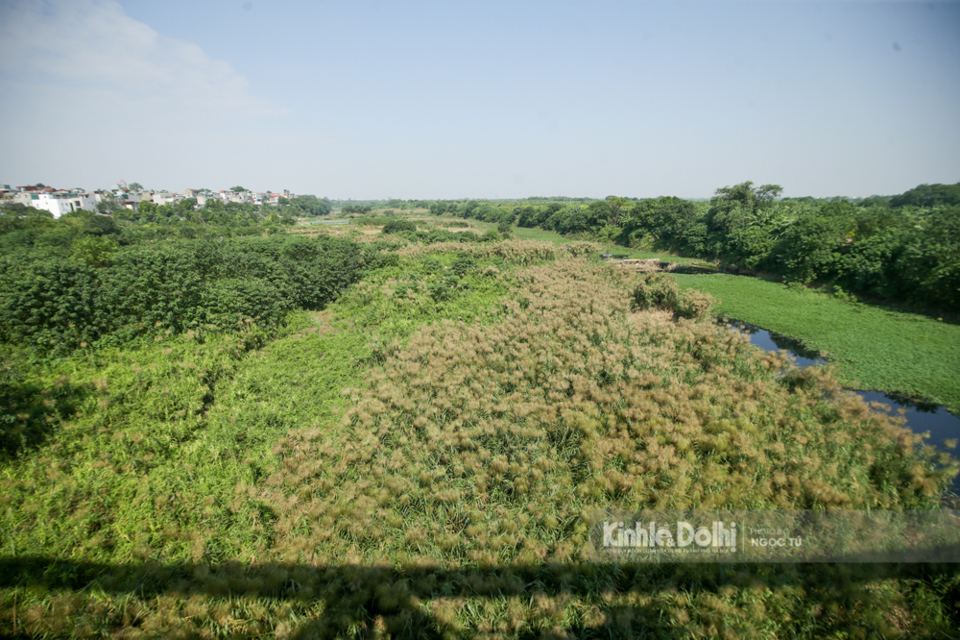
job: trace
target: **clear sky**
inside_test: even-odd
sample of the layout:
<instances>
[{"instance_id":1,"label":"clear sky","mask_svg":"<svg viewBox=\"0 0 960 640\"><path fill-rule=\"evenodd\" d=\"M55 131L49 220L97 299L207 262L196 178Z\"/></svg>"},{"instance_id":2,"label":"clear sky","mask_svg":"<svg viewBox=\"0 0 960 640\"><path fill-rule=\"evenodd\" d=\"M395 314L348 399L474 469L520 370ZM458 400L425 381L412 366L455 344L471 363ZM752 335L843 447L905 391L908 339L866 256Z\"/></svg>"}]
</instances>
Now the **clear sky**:
<instances>
[{"instance_id":1,"label":"clear sky","mask_svg":"<svg viewBox=\"0 0 960 640\"><path fill-rule=\"evenodd\" d=\"M787 196L896 194L921 183L960 182L960 2L677 2L525 0L434 1L151 0L0 0L0 183L44 183L60 187L105 188L124 178L154 189L212 188L284 189L334 198L504 198L538 196L710 197L716 188L746 181L781 184Z\"/></svg>"}]
</instances>

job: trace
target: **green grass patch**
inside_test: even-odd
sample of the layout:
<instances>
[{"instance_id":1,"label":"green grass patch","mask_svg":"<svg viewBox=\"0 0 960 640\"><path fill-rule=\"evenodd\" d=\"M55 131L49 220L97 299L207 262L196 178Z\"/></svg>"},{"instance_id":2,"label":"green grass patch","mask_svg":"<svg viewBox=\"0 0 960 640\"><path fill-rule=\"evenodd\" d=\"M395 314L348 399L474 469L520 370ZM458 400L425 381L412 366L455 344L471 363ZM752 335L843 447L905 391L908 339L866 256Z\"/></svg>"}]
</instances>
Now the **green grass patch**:
<instances>
[{"instance_id":1,"label":"green grass patch","mask_svg":"<svg viewBox=\"0 0 960 640\"><path fill-rule=\"evenodd\" d=\"M915 313L859 303L842 301L822 291L794 288L752 277L716 274L712 275L675 275L681 287L701 289L722 301L715 307L718 313L800 340L812 349L824 352L836 363L842 383L853 388L903 392L925 397L946 406L955 413L960 412L960 326Z\"/></svg>"}]
</instances>

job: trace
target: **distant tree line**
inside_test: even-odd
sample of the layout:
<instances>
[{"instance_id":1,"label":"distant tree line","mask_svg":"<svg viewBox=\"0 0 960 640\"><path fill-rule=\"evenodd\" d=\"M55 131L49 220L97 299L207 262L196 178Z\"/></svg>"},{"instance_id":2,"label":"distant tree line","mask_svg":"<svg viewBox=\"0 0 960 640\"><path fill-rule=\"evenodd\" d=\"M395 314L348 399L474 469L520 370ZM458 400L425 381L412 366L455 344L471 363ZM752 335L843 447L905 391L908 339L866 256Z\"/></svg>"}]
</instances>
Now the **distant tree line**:
<instances>
[{"instance_id":1,"label":"distant tree line","mask_svg":"<svg viewBox=\"0 0 960 640\"><path fill-rule=\"evenodd\" d=\"M720 188L708 203L671 197L632 199L613 196L584 203L549 202L542 204L514 203L510 206L485 202L435 202L430 205L431 212L502 224L550 230L576 238L608 240L629 247L668 250L782 276L786 281L828 284L862 295L960 312L960 185L921 185L898 196L866 198L855 203L846 199L780 198L781 186L746 183Z\"/></svg>"}]
</instances>

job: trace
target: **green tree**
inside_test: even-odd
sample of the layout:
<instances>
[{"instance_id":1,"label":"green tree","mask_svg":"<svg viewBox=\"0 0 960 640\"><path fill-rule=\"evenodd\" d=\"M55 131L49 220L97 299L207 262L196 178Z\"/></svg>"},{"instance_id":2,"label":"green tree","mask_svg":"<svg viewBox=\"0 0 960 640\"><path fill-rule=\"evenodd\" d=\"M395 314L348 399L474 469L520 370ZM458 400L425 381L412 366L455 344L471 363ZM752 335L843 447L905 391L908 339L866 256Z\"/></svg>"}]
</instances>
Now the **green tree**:
<instances>
[{"instance_id":1,"label":"green tree","mask_svg":"<svg viewBox=\"0 0 960 640\"><path fill-rule=\"evenodd\" d=\"M940 205L960 205L960 183L952 185L936 184L931 185L923 184L890 199L890 204L894 207L913 206L930 207Z\"/></svg>"},{"instance_id":2,"label":"green tree","mask_svg":"<svg viewBox=\"0 0 960 640\"><path fill-rule=\"evenodd\" d=\"M97 203L96 208L97 212L104 214L111 214L121 207L120 202L113 195L104 194L101 198L100 202Z\"/></svg>"},{"instance_id":3,"label":"green tree","mask_svg":"<svg viewBox=\"0 0 960 640\"><path fill-rule=\"evenodd\" d=\"M854 206L848 202L826 203L818 212L802 216L786 229L774 251L776 263L782 265L783 273L792 280L808 283L824 277L841 262L841 251L844 244L849 241L848 236L856 210Z\"/></svg>"},{"instance_id":4,"label":"green tree","mask_svg":"<svg viewBox=\"0 0 960 640\"><path fill-rule=\"evenodd\" d=\"M783 190L779 185L768 184L755 188L751 180L737 185L717 189L715 196L711 200L710 207L705 220L707 228L707 250L715 255L737 260L754 257L748 247L766 247L760 240L756 232L749 232L750 228L755 226L766 227L770 222L770 209L773 202Z\"/></svg>"},{"instance_id":5,"label":"green tree","mask_svg":"<svg viewBox=\"0 0 960 640\"><path fill-rule=\"evenodd\" d=\"M95 236L88 236L73 241L71 259L91 267L99 268L113 264L113 257L119 247L113 239Z\"/></svg>"},{"instance_id":6,"label":"green tree","mask_svg":"<svg viewBox=\"0 0 960 640\"><path fill-rule=\"evenodd\" d=\"M780 196L782 192L782 187L778 185L770 184L762 185L755 190L755 200L762 207L771 202Z\"/></svg>"},{"instance_id":7,"label":"green tree","mask_svg":"<svg viewBox=\"0 0 960 640\"><path fill-rule=\"evenodd\" d=\"M290 204L301 212L302 215L317 216L328 215L331 210L330 202L325 199L323 201L312 195L302 195L290 199Z\"/></svg>"},{"instance_id":8,"label":"green tree","mask_svg":"<svg viewBox=\"0 0 960 640\"><path fill-rule=\"evenodd\" d=\"M236 193L240 193L245 192L248 190L244 187L240 186L235 186L230 188L230 190Z\"/></svg>"},{"instance_id":9,"label":"green tree","mask_svg":"<svg viewBox=\"0 0 960 640\"><path fill-rule=\"evenodd\" d=\"M138 182L134 182L129 184L129 189L132 191L139 192L144 190L143 186L139 183Z\"/></svg>"},{"instance_id":10,"label":"green tree","mask_svg":"<svg viewBox=\"0 0 960 640\"><path fill-rule=\"evenodd\" d=\"M611 195L606 198L606 203L610 210L609 225L618 225L620 222L620 215L624 208L629 205L629 200L625 198Z\"/></svg>"},{"instance_id":11,"label":"green tree","mask_svg":"<svg viewBox=\"0 0 960 640\"><path fill-rule=\"evenodd\" d=\"M179 212L183 215L187 215L195 210L197 203L197 198L186 198L177 203L176 207Z\"/></svg>"},{"instance_id":12,"label":"green tree","mask_svg":"<svg viewBox=\"0 0 960 640\"><path fill-rule=\"evenodd\" d=\"M97 235L102 236L119 234L120 230L113 217L95 214L87 218L83 227L84 234Z\"/></svg>"}]
</instances>

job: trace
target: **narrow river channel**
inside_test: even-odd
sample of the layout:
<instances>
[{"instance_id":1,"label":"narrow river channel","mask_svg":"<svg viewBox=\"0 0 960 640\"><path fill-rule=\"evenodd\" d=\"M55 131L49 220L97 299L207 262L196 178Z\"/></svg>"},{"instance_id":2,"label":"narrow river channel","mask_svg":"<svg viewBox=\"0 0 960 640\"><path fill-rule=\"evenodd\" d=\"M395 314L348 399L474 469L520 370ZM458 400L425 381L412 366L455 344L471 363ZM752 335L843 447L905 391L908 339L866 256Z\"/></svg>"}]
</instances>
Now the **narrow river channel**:
<instances>
[{"instance_id":1,"label":"narrow river channel","mask_svg":"<svg viewBox=\"0 0 960 640\"><path fill-rule=\"evenodd\" d=\"M941 450L945 449L947 440L960 440L960 417L952 414L944 406L919 402L878 391L851 390L866 401L882 403L886 411L892 415L898 415L898 410L903 408L907 426L916 433L929 432L930 436L925 442ZM734 329L748 336L750 343L767 351L776 351L785 350L793 357L797 366L801 368L818 365L826 364L826 360L818 353L805 349L799 341L766 330L746 323L731 320ZM953 482L952 489L954 493L960 494L960 475ZM955 449L950 452L956 457L960 453L960 449Z\"/></svg>"}]
</instances>

